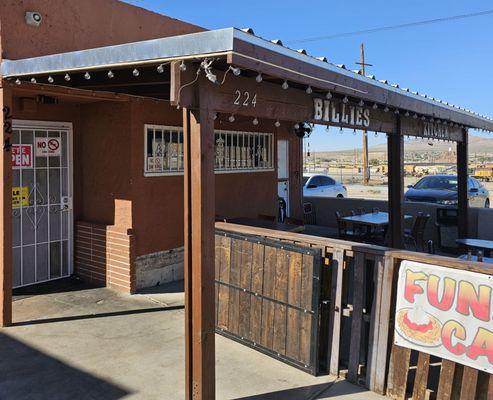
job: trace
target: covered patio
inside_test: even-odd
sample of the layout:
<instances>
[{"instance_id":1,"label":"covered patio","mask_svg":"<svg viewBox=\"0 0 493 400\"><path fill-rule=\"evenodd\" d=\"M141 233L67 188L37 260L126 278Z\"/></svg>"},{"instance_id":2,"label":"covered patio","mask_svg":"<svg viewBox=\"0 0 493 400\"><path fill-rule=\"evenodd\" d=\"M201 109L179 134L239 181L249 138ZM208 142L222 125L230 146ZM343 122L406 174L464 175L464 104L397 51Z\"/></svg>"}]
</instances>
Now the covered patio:
<instances>
[{"instance_id":1,"label":"covered patio","mask_svg":"<svg viewBox=\"0 0 493 400\"><path fill-rule=\"evenodd\" d=\"M276 286L273 293L257 293L248 279L245 286L217 275L221 266L244 268L248 264L228 258L227 253L217 253L218 247L229 248L217 239L224 234L232 242L239 237L250 244L262 236L262 245L278 254L307 252L308 256L320 262L311 264L313 274L306 275L316 288L319 283L332 302L327 316L330 320L330 341L324 345L334 351L325 354L324 369L336 375L340 374L339 356L340 322L345 313L352 316L351 353L349 357L349 377L354 383L364 378L371 389L385 391L386 367L379 372L378 367L387 355L388 332L379 331L382 304L386 298L385 314L390 315L392 274L395 263L403 259L420 256L368 245L280 234L269 230L249 230L239 226L219 223L215 232L214 166L224 157L215 146L214 128L221 120L233 123L240 117L256 126L284 126L302 139L306 122L387 133L389 169L389 196L388 203L390 248L401 249L404 241L403 182L403 145L405 136L417 136L457 142L459 237L467 237L468 217L467 182L467 140L469 128L493 130L493 120L438 100L361 75L306 54L303 50L296 51L255 36L251 30L226 29L16 61L3 60L2 65L4 80L4 105L9 106L16 91L28 90L55 97L59 95L93 98L99 96L135 96L167 101L182 110L184 143L185 303L186 398L211 399L215 397L215 326L219 316L215 296L220 296L220 287L227 287L286 307L281 298L290 296ZM2 240L0 301L2 326L11 324L12 297L11 167L10 153L3 152L4 187L2 201L4 235ZM371 316L363 317L369 310L362 295L352 298L352 308L341 308L343 273L351 262L355 269L350 278L355 287L375 285L368 295L374 299ZM319 343L312 342L310 363L305 363L299 349L297 361L285 356L287 362L314 373L321 371L318 362ZM321 296L312 305L287 304L298 313L316 317L320 306L330 300ZM368 358L372 364L365 365L366 377L361 374L360 344L368 337L367 322L371 337ZM289 177L301 187L301 156L289 164ZM434 262L459 268L472 265L484 272L484 264L433 258ZM315 271L329 264L333 291ZM285 350L267 345L268 339L262 346L266 353L283 358ZM301 196L291 205L292 217L302 218ZM10 115L5 115L4 143L8 148L10 137L8 126ZM230 337L244 341L236 327ZM277 272L276 282L285 283L288 279ZM274 331L266 334L286 340ZM283 241L289 242L289 251L283 248ZM277 259L280 269L289 267ZM251 346L256 347L258 342L251 340ZM218 261L219 254L227 258Z\"/></svg>"}]
</instances>

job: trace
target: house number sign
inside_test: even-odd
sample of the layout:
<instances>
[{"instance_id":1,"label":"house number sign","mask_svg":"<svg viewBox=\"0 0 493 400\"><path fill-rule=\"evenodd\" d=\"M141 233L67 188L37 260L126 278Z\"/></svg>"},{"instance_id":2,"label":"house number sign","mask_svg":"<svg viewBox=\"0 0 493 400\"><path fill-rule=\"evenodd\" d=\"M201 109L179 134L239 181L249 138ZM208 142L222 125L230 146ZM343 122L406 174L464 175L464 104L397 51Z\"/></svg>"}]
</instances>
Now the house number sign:
<instances>
[{"instance_id":1,"label":"house number sign","mask_svg":"<svg viewBox=\"0 0 493 400\"><path fill-rule=\"evenodd\" d=\"M235 105L240 105L246 107L251 105L256 108L257 97L257 93L251 93L247 91L243 91L237 90L235 92L235 99L233 103Z\"/></svg>"}]
</instances>

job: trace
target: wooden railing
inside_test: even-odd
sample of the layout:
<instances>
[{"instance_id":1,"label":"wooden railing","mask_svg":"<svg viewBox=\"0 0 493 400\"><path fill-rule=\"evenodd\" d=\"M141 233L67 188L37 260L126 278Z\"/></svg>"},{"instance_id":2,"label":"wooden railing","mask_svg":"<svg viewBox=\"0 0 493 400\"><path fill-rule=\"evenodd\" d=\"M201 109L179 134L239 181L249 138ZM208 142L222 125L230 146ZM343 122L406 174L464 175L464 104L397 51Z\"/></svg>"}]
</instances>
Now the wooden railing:
<instances>
[{"instance_id":1,"label":"wooden railing","mask_svg":"<svg viewBox=\"0 0 493 400\"><path fill-rule=\"evenodd\" d=\"M320 295L318 347L319 370L335 375L343 375L352 382L363 384L371 390L398 399L404 399L412 393L413 399L437 398L442 399L464 398L469 399L493 398L493 376L474 369L394 345L393 340L395 303L398 272L402 259L493 275L493 270L487 264L434 255L419 253L339 240L225 223L216 223L217 229L245 235L252 235L287 243L320 249L322 257L322 267L320 277Z\"/></svg>"}]
</instances>

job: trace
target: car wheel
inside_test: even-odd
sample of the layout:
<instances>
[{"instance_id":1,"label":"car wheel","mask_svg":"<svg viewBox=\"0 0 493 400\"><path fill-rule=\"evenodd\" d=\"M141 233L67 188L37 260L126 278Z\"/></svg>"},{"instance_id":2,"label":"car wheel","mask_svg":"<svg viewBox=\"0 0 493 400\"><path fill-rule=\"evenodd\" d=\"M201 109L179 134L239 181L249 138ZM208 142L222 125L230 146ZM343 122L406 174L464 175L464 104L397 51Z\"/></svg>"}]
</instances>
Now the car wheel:
<instances>
[{"instance_id":1,"label":"car wheel","mask_svg":"<svg viewBox=\"0 0 493 400\"><path fill-rule=\"evenodd\" d=\"M338 193L337 198L343 198L345 197L341 194L339 194Z\"/></svg>"},{"instance_id":2,"label":"car wheel","mask_svg":"<svg viewBox=\"0 0 493 400\"><path fill-rule=\"evenodd\" d=\"M486 208L490 208L490 200L488 199L486 199L484 207Z\"/></svg>"}]
</instances>

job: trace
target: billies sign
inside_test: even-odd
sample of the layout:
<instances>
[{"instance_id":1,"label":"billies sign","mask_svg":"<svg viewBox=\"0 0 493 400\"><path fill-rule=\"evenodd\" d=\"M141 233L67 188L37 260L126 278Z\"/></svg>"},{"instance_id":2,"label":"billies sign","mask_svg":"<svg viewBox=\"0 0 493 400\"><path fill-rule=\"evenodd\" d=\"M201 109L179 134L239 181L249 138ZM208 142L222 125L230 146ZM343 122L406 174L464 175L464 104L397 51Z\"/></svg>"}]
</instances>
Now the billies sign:
<instances>
[{"instance_id":1,"label":"billies sign","mask_svg":"<svg viewBox=\"0 0 493 400\"><path fill-rule=\"evenodd\" d=\"M370 108L352 105L337 101L318 98L313 98L313 120L318 121L329 122L334 124L347 125L353 127L368 128L370 125Z\"/></svg>"}]
</instances>

